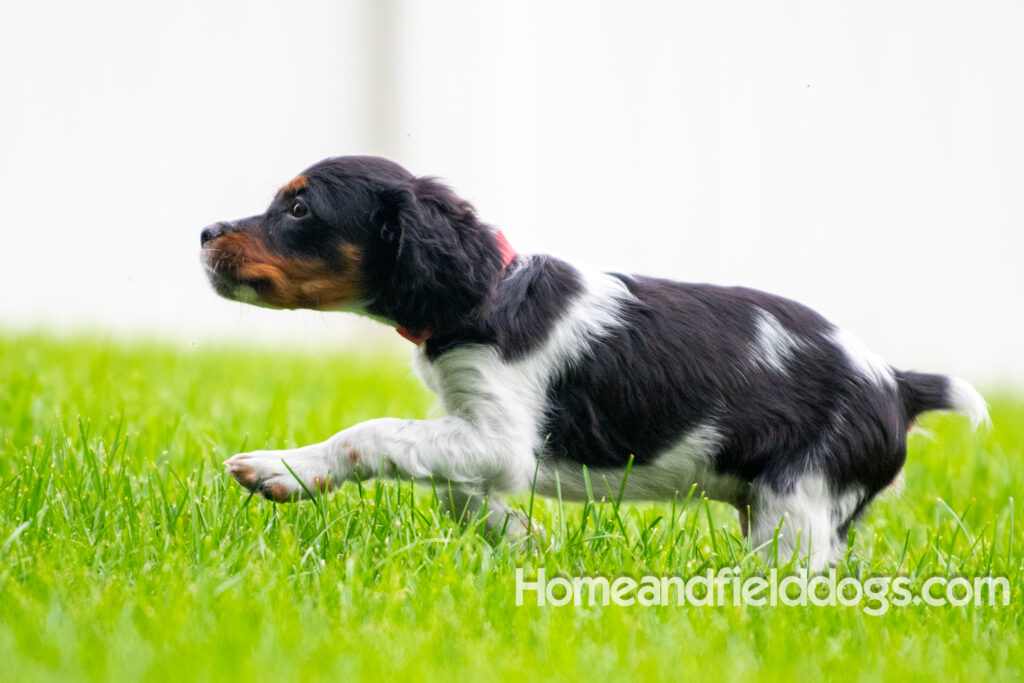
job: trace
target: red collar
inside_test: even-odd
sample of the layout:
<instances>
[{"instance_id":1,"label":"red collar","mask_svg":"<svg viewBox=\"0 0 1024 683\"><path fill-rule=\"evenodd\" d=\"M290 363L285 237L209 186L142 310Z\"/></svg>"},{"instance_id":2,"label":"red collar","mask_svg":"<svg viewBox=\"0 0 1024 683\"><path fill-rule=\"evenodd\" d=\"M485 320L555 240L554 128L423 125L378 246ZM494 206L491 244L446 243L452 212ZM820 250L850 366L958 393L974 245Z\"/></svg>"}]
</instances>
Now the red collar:
<instances>
[{"instance_id":1,"label":"red collar","mask_svg":"<svg viewBox=\"0 0 1024 683\"><path fill-rule=\"evenodd\" d=\"M502 260L502 269L506 268L514 259L517 254L501 231L497 231L496 236ZM418 336L412 334L404 327L399 327L395 329L399 335L418 346L431 337L433 331L429 330L425 330Z\"/></svg>"}]
</instances>

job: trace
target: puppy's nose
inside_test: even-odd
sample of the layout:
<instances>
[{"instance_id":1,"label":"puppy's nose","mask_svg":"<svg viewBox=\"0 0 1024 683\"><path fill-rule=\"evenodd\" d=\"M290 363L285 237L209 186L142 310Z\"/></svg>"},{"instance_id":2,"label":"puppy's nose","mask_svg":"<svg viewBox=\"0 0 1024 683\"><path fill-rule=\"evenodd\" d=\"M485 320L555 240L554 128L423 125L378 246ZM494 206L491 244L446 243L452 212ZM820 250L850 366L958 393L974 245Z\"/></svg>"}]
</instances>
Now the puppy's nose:
<instances>
[{"instance_id":1,"label":"puppy's nose","mask_svg":"<svg viewBox=\"0 0 1024 683\"><path fill-rule=\"evenodd\" d=\"M225 234L226 234L229 225L223 222L218 222L204 228L201 232L201 246L212 240Z\"/></svg>"}]
</instances>

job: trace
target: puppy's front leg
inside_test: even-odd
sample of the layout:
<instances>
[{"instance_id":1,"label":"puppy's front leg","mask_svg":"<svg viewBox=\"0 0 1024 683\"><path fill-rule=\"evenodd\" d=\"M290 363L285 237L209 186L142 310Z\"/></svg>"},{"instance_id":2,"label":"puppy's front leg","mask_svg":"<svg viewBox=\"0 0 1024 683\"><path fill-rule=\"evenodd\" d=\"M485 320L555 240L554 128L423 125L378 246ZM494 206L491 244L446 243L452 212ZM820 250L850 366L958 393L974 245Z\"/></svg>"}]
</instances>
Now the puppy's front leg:
<instances>
[{"instance_id":1,"label":"puppy's front leg","mask_svg":"<svg viewBox=\"0 0 1024 683\"><path fill-rule=\"evenodd\" d=\"M223 462L228 471L243 487L268 499L279 502L305 498L322 493L329 493L345 478L336 476L339 466L329 441L294 449L276 450L263 450L238 454Z\"/></svg>"},{"instance_id":2,"label":"puppy's front leg","mask_svg":"<svg viewBox=\"0 0 1024 683\"><path fill-rule=\"evenodd\" d=\"M295 449L279 451L258 451L236 455L225 462L227 469L241 485L270 499L280 502L307 497L309 493L328 492L345 481L385 475L421 481L444 480L477 488L514 492L528 489L535 461L531 445L517 442L510 434L481 428L468 420L454 415L435 420L410 420L387 418L371 420L342 431L322 443Z\"/></svg>"},{"instance_id":3,"label":"puppy's front leg","mask_svg":"<svg viewBox=\"0 0 1024 683\"><path fill-rule=\"evenodd\" d=\"M483 517L484 528L487 532L513 536L522 536L534 533L543 533L541 526L521 510L510 508L498 495L467 491L461 488L449 484L436 487L441 508L448 512L457 522L465 524L478 515Z\"/></svg>"}]
</instances>

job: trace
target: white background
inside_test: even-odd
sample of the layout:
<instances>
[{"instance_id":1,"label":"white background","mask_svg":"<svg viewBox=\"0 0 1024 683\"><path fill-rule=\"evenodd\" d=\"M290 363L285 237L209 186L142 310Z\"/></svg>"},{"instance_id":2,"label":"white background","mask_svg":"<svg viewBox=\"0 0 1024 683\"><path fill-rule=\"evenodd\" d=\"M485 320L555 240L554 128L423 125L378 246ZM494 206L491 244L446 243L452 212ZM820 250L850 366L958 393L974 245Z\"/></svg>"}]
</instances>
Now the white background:
<instances>
[{"instance_id":1,"label":"white background","mask_svg":"<svg viewBox=\"0 0 1024 683\"><path fill-rule=\"evenodd\" d=\"M206 344L226 338L256 344L403 343L389 330L347 315L264 311L216 299L206 284L197 262L198 232L205 223L261 212L278 186L321 157L356 153L388 155L416 173L443 176L521 251L545 251L609 269L763 288L804 301L845 326L897 366L958 373L983 384L1024 383L1021 261L1024 238L1024 2L680 2L676 3L386 2L11 2L3 0L0 27L0 329L43 328L162 338L173 344Z\"/></svg>"}]
</instances>

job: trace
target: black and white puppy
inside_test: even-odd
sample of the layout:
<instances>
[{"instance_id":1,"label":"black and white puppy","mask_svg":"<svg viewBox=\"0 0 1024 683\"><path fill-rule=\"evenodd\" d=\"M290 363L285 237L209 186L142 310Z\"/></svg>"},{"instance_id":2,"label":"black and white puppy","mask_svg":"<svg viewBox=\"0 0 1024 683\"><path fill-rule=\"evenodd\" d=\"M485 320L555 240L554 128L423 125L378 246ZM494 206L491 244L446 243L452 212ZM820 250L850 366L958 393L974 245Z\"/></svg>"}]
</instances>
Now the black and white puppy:
<instances>
[{"instance_id":1,"label":"black and white puppy","mask_svg":"<svg viewBox=\"0 0 1024 683\"><path fill-rule=\"evenodd\" d=\"M488 527L528 533L523 515L512 513L496 494L528 492L579 500L587 495L583 465L599 497L608 487L617 494L631 458L624 496L643 500L685 497L695 483L708 497L734 504L754 547L770 543L780 523L780 553L802 552L818 570L841 557L850 524L900 472L906 456L906 432L919 412L956 409L978 422L988 419L985 401L965 380L895 369L867 350L857 339L799 303L750 289L681 283L641 276L586 272L548 255L514 255L502 235L478 220L472 206L432 179L417 178L390 160L342 156L317 163L282 188L264 214L203 229L202 259L215 290L224 297L261 306L358 312L393 325L417 344L416 367L429 388L439 396L448 416L431 420L380 418L349 427L321 443L291 450L244 452L225 461L238 483L279 503L330 490L346 481L384 475L449 484L461 512L486 509Z\"/></svg>"}]
</instances>

